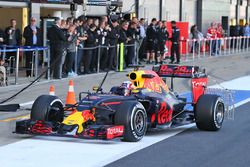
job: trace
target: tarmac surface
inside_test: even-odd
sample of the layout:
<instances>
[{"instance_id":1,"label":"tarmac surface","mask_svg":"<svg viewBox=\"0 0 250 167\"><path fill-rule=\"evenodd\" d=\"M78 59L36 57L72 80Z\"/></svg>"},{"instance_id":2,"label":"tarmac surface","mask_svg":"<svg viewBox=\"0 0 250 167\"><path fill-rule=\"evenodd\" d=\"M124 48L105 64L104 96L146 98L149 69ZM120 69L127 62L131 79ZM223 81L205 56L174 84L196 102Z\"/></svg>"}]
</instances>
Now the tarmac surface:
<instances>
[{"instance_id":1,"label":"tarmac surface","mask_svg":"<svg viewBox=\"0 0 250 167\"><path fill-rule=\"evenodd\" d=\"M248 140L250 137L250 123L249 125L250 116L249 111L250 103L248 103L236 109L235 114L235 121L225 121L222 128L219 132L206 132L198 130L195 126L177 135L167 139L129 155L111 164L107 165L107 167L151 167L155 166L160 167L184 167L182 166L191 167L210 167L214 166L227 167L249 167L250 163L249 152L250 154L250 143Z\"/></svg>"}]
</instances>

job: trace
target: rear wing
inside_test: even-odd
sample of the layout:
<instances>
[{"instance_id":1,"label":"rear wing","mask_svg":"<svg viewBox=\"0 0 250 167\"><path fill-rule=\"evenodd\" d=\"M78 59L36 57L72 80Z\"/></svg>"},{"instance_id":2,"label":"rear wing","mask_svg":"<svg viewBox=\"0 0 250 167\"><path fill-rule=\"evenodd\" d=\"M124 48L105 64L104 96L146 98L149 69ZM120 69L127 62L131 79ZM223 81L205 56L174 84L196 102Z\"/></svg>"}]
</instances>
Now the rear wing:
<instances>
[{"instance_id":1,"label":"rear wing","mask_svg":"<svg viewBox=\"0 0 250 167\"><path fill-rule=\"evenodd\" d=\"M205 70L203 70L201 71L200 67L196 66L184 66L174 65L170 65L164 64L166 65L155 66L153 67L153 71L155 71L159 76L164 78L168 77L175 78L197 78L206 77Z\"/></svg>"},{"instance_id":2,"label":"rear wing","mask_svg":"<svg viewBox=\"0 0 250 167\"><path fill-rule=\"evenodd\" d=\"M154 66L153 69L160 77L165 78L170 77L171 79L171 89L173 90L174 85L173 80L175 78L190 78L191 80L192 102L195 104L196 104L200 96L204 94L207 87L208 81L207 74L206 76L205 69L201 71L201 68L197 66L189 66L169 65L161 65L159 66Z\"/></svg>"}]
</instances>

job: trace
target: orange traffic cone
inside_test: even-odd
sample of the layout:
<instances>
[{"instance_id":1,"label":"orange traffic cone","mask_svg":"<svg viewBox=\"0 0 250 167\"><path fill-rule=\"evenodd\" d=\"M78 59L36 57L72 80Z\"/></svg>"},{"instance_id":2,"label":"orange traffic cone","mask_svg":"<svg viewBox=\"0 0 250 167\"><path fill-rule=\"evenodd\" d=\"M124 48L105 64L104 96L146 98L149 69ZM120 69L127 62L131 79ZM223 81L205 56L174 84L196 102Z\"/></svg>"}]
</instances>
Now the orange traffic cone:
<instances>
[{"instance_id":1,"label":"orange traffic cone","mask_svg":"<svg viewBox=\"0 0 250 167\"><path fill-rule=\"evenodd\" d=\"M72 105L76 104L76 100L74 90L74 85L72 80L70 80L69 84L69 88L66 100L66 105Z\"/></svg>"},{"instance_id":2,"label":"orange traffic cone","mask_svg":"<svg viewBox=\"0 0 250 167\"><path fill-rule=\"evenodd\" d=\"M54 85L52 85L50 86L49 95L55 96L55 89Z\"/></svg>"}]
</instances>

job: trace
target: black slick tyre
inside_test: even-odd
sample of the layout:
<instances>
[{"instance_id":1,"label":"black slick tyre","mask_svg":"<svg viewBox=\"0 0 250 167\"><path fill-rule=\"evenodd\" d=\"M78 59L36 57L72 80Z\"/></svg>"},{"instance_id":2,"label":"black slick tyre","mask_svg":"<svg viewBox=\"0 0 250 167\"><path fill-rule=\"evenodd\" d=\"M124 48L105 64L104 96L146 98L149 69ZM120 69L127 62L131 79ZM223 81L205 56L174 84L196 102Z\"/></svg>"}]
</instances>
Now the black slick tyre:
<instances>
[{"instance_id":1,"label":"black slick tyre","mask_svg":"<svg viewBox=\"0 0 250 167\"><path fill-rule=\"evenodd\" d=\"M224 104L222 98L216 95L212 95L206 94L201 96L200 97L196 105L195 106L195 120L197 128L201 130L211 131L215 131L219 130L222 126L222 125L224 118L224 109L225 111Z\"/></svg>"},{"instance_id":2,"label":"black slick tyre","mask_svg":"<svg viewBox=\"0 0 250 167\"><path fill-rule=\"evenodd\" d=\"M122 140L128 142L136 142L141 140L145 134L147 129L147 114L145 110L145 109L141 103L134 101L126 101L128 102L124 102L121 104L116 112L115 117L115 125L123 125L125 129L124 131L124 135Z\"/></svg>"},{"instance_id":3,"label":"black slick tyre","mask_svg":"<svg viewBox=\"0 0 250 167\"><path fill-rule=\"evenodd\" d=\"M49 95L40 95L35 101L32 107L31 112L31 120L36 121L36 120L47 121L54 123L61 122L63 121L64 117L63 103L62 102L58 97Z\"/></svg>"}]
</instances>

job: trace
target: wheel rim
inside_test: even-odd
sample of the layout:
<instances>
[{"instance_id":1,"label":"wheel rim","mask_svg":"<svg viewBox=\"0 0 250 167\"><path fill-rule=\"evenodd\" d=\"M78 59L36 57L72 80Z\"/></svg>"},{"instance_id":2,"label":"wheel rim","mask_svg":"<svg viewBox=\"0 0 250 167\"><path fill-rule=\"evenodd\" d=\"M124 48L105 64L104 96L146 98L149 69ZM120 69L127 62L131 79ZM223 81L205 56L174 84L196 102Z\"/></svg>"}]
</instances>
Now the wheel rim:
<instances>
[{"instance_id":1,"label":"wheel rim","mask_svg":"<svg viewBox=\"0 0 250 167\"><path fill-rule=\"evenodd\" d=\"M136 114L135 113L134 122L135 129L137 133L143 133L145 128L145 121L144 114L142 110L138 110Z\"/></svg>"},{"instance_id":2,"label":"wheel rim","mask_svg":"<svg viewBox=\"0 0 250 167\"><path fill-rule=\"evenodd\" d=\"M224 107L222 103L218 103L217 108L216 106L216 111L215 115L216 121L218 124L222 124L224 117Z\"/></svg>"},{"instance_id":3,"label":"wheel rim","mask_svg":"<svg viewBox=\"0 0 250 167\"><path fill-rule=\"evenodd\" d=\"M55 122L62 122L63 120L63 111L62 113L63 109L63 106L60 104L62 103L56 102L52 104L49 109L48 116L48 121Z\"/></svg>"}]
</instances>

